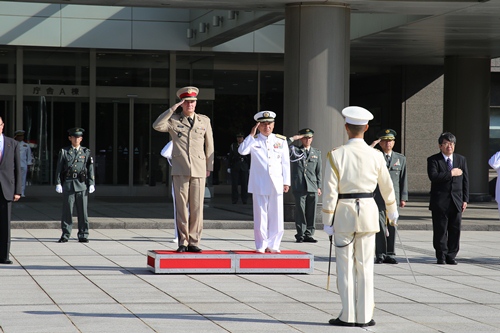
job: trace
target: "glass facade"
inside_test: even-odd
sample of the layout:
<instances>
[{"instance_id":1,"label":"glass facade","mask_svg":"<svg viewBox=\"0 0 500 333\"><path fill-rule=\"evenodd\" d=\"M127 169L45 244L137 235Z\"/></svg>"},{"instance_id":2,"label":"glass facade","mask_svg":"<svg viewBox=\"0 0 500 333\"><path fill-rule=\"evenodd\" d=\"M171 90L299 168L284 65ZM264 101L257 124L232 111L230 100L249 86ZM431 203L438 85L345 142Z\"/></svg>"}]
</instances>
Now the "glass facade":
<instances>
[{"instance_id":1,"label":"glass facade","mask_svg":"<svg viewBox=\"0 0 500 333\"><path fill-rule=\"evenodd\" d=\"M236 133L240 131L249 132L254 123L253 116L259 109L270 109L279 114L283 114L283 56L254 54L241 57L230 54L207 54L142 52L96 51L76 49L28 48L5 47L0 50L0 114L12 127L6 127L5 135L11 136L14 129L23 128L26 132L25 138L32 148L35 164L27 178L32 185L54 185L58 151L69 144L67 129L78 126L86 130L82 145L93 149L97 184L113 186L155 186L168 184L169 167L167 161L160 156L160 151L169 139L168 134L154 131L151 126L155 119L171 105L166 90L189 85L207 89L209 98L199 99L196 112L210 116L214 132L215 149L217 153L216 171L207 183L218 183L223 170L222 164ZM14 124L16 118L16 78L24 84L22 100L23 125ZM15 67L23 65L23 77L17 78ZM176 77L176 83L171 85L170 77ZM138 91L138 95L128 95L129 91ZM22 61L16 61L21 53ZM175 68L170 68L171 63L175 63Z\"/></svg>"}]
</instances>

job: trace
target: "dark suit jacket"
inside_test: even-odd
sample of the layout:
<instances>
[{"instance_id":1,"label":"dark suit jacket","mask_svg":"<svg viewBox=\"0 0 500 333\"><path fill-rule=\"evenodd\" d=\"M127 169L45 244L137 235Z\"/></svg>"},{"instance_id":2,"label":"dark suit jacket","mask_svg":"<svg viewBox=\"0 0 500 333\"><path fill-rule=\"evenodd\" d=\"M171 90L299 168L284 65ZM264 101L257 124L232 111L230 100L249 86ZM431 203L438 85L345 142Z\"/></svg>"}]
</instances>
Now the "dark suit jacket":
<instances>
[{"instance_id":1,"label":"dark suit jacket","mask_svg":"<svg viewBox=\"0 0 500 333\"><path fill-rule=\"evenodd\" d=\"M239 146L237 142L230 144L230 149L228 159L229 164L228 165L232 172L235 171L233 172L239 171L248 172L250 168L250 155L243 155L239 154L238 149Z\"/></svg>"},{"instance_id":2,"label":"dark suit jacket","mask_svg":"<svg viewBox=\"0 0 500 333\"><path fill-rule=\"evenodd\" d=\"M455 153L453 155L453 168L460 168L463 172L462 176L452 177L446 162L441 152L431 156L427 160L427 168L428 176L431 182L431 192L429 210L445 211L450 205L450 201L452 200L457 210L462 212L462 204L469 201L469 184L467 164L465 157Z\"/></svg>"},{"instance_id":3,"label":"dark suit jacket","mask_svg":"<svg viewBox=\"0 0 500 333\"><path fill-rule=\"evenodd\" d=\"M14 197L14 194L22 194L22 181L20 155L19 146L17 141L4 135L4 147L2 159L0 163L0 183L5 201L13 201Z\"/></svg>"}]
</instances>

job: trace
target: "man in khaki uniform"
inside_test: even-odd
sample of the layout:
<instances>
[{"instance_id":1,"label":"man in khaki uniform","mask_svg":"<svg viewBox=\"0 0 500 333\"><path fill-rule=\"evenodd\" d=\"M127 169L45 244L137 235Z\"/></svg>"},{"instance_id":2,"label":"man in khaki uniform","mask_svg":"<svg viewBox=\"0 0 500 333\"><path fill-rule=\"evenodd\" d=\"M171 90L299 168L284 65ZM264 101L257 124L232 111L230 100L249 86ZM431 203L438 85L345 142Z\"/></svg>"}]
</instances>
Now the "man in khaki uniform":
<instances>
[{"instance_id":1,"label":"man in khaki uniform","mask_svg":"<svg viewBox=\"0 0 500 333\"><path fill-rule=\"evenodd\" d=\"M179 235L179 246L176 252L201 252L202 250L198 247L203 227L203 204L206 178L213 171L214 153L213 135L210 120L207 116L195 113L196 106L199 89L191 86L182 88L177 91L177 97L182 100L175 104L159 116L153 124L154 129L161 132L168 132L172 138L172 173L176 212L176 222ZM183 107L181 112L176 112L179 106Z\"/></svg>"},{"instance_id":2,"label":"man in khaki uniform","mask_svg":"<svg viewBox=\"0 0 500 333\"><path fill-rule=\"evenodd\" d=\"M337 275L337 285L342 304L342 309L338 317L329 321L330 325L341 326L353 326L362 327L375 325L373 318L374 302L374 273L375 235L379 230L378 208L373 196L378 183L382 197L386 204L389 220L395 222L398 217L397 205L390 175L384 158L380 152L369 146L363 139L364 133L368 128L368 121L373 119L373 115L366 109L359 107L348 107L341 111L346 120L345 126L349 139L346 144L328 153L324 176L323 197L323 216L324 231L332 237L335 248Z\"/></svg>"}]
</instances>

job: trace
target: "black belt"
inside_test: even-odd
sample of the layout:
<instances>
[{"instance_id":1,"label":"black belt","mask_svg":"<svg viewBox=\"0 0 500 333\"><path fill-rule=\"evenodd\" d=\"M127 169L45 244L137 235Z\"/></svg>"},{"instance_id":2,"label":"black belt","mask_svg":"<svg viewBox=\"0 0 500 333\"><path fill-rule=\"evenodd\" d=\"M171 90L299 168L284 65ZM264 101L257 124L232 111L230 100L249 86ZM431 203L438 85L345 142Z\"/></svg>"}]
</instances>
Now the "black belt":
<instances>
[{"instance_id":1,"label":"black belt","mask_svg":"<svg viewBox=\"0 0 500 333\"><path fill-rule=\"evenodd\" d=\"M374 197L374 193L351 193L347 194L339 194L338 199L351 199L368 198L372 198Z\"/></svg>"}]
</instances>

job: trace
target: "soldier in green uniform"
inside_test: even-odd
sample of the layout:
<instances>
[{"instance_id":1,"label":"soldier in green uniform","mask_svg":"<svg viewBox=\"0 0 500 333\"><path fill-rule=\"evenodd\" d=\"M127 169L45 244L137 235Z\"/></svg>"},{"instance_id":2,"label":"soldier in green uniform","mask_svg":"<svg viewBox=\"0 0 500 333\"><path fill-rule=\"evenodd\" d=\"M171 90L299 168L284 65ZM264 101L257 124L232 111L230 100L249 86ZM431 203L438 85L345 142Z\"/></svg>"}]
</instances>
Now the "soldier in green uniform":
<instances>
[{"instance_id":1,"label":"soldier in green uniform","mask_svg":"<svg viewBox=\"0 0 500 333\"><path fill-rule=\"evenodd\" d=\"M56 191L64 195L61 223L62 235L58 242L63 243L67 242L71 235L73 221L72 220L72 214L74 205L76 205L78 220L78 238L79 242L88 243L88 235L89 225L87 212L88 194L95 191L95 181L93 161L90 150L88 148L80 146L83 137L84 129L76 127L68 130L69 136L70 146L62 148L59 154L56 173Z\"/></svg>"},{"instance_id":2,"label":"soldier in green uniform","mask_svg":"<svg viewBox=\"0 0 500 333\"><path fill-rule=\"evenodd\" d=\"M404 208L408 199L408 187L406 167L406 157L399 153L393 151L395 140L397 133L392 129L385 129L377 134L378 139L371 144L374 146L378 143L382 150L393 185L396 199L399 207ZM386 205L377 187L375 194L375 200L379 209L379 216L380 230L376 235L376 240L375 263L379 264L383 263L394 264L398 263L395 257L395 244L396 238L394 226L387 225L386 210Z\"/></svg>"},{"instance_id":3,"label":"soldier in green uniform","mask_svg":"<svg viewBox=\"0 0 500 333\"><path fill-rule=\"evenodd\" d=\"M295 198L295 220L297 233L295 236L297 243L307 242L314 243L318 242L313 237L315 231L316 209L318 201L318 196L321 196L322 170L322 166L321 151L312 147L311 144L313 140L314 132L310 127L299 130L299 134L289 138L288 141L291 157L290 156L292 183L291 188ZM298 147L291 144L296 140L300 140L302 145Z\"/></svg>"}]
</instances>

